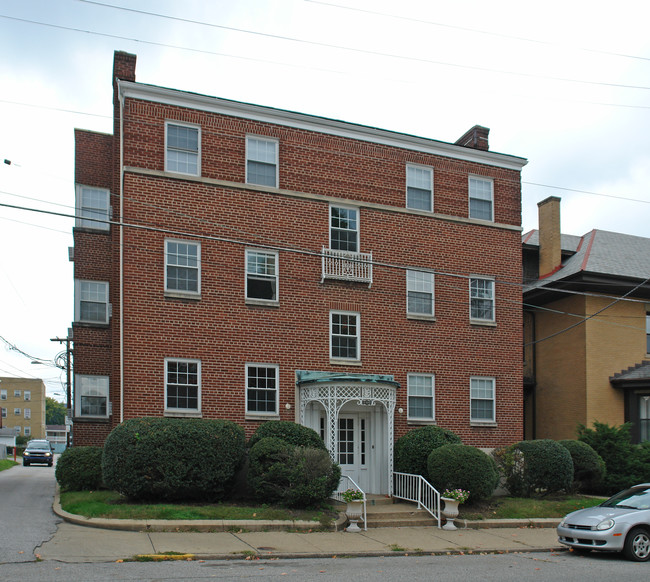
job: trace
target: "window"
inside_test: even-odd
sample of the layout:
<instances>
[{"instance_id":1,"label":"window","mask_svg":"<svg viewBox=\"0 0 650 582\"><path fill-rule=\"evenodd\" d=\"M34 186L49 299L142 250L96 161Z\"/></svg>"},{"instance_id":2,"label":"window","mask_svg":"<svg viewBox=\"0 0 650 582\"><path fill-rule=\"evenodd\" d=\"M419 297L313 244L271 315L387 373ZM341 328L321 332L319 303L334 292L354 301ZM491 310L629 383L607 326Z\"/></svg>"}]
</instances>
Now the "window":
<instances>
[{"instance_id":1,"label":"window","mask_svg":"<svg viewBox=\"0 0 650 582\"><path fill-rule=\"evenodd\" d=\"M177 411L196 412L200 412L200 361L196 360L175 360L169 359L165 361L166 370L165 387L165 406L166 410Z\"/></svg>"},{"instance_id":2,"label":"window","mask_svg":"<svg viewBox=\"0 0 650 582\"><path fill-rule=\"evenodd\" d=\"M108 222L110 219L110 193L108 189L77 185L76 188L76 226L86 228L101 230L109 230L110 226Z\"/></svg>"},{"instance_id":3,"label":"window","mask_svg":"<svg viewBox=\"0 0 650 582\"><path fill-rule=\"evenodd\" d=\"M5 389L1 390L0 391L0 400L7 400L7 390Z\"/></svg>"},{"instance_id":4,"label":"window","mask_svg":"<svg viewBox=\"0 0 650 582\"><path fill-rule=\"evenodd\" d=\"M3 418L7 418L7 408L3 408L5 407L1 408L1 417Z\"/></svg>"},{"instance_id":5,"label":"window","mask_svg":"<svg viewBox=\"0 0 650 582\"><path fill-rule=\"evenodd\" d=\"M473 177L469 177L469 218L493 221L493 184L492 180Z\"/></svg>"},{"instance_id":6,"label":"window","mask_svg":"<svg viewBox=\"0 0 650 582\"><path fill-rule=\"evenodd\" d=\"M200 244L185 241L171 240L166 240L165 245L165 291L175 293L189 294L198 295L200 291Z\"/></svg>"},{"instance_id":7,"label":"window","mask_svg":"<svg viewBox=\"0 0 650 582\"><path fill-rule=\"evenodd\" d=\"M353 208L330 206L330 249L354 252L358 252L359 246L359 237L358 210Z\"/></svg>"},{"instance_id":8,"label":"window","mask_svg":"<svg viewBox=\"0 0 650 582\"><path fill-rule=\"evenodd\" d=\"M29 408L25 408L24 411L24 418L27 419L31 419L31 409Z\"/></svg>"},{"instance_id":9,"label":"window","mask_svg":"<svg viewBox=\"0 0 650 582\"><path fill-rule=\"evenodd\" d=\"M75 321L86 323L106 324L109 320L108 287L108 283L104 282L75 280Z\"/></svg>"},{"instance_id":10,"label":"window","mask_svg":"<svg viewBox=\"0 0 650 582\"><path fill-rule=\"evenodd\" d=\"M494 322L495 317L494 312L494 281L490 279L474 278L470 278L470 319L476 322Z\"/></svg>"},{"instance_id":11,"label":"window","mask_svg":"<svg viewBox=\"0 0 650 582\"><path fill-rule=\"evenodd\" d=\"M434 316L434 274L426 272L408 270L407 273L407 313L414 315Z\"/></svg>"},{"instance_id":12,"label":"window","mask_svg":"<svg viewBox=\"0 0 650 582\"><path fill-rule=\"evenodd\" d=\"M470 379L470 421L481 423L495 423L495 380L491 378L476 377Z\"/></svg>"},{"instance_id":13,"label":"window","mask_svg":"<svg viewBox=\"0 0 650 582\"><path fill-rule=\"evenodd\" d=\"M250 364L246 366L247 389L246 404L246 412L256 414L278 414L278 400L279 370L278 366Z\"/></svg>"},{"instance_id":14,"label":"window","mask_svg":"<svg viewBox=\"0 0 650 582\"><path fill-rule=\"evenodd\" d=\"M14 408L14 415L16 416L20 416L21 414L21 409L19 408Z\"/></svg>"},{"instance_id":15,"label":"window","mask_svg":"<svg viewBox=\"0 0 650 582\"><path fill-rule=\"evenodd\" d=\"M650 312L646 312L646 353L650 354Z\"/></svg>"},{"instance_id":16,"label":"window","mask_svg":"<svg viewBox=\"0 0 650 582\"><path fill-rule=\"evenodd\" d=\"M412 420L435 421L434 376L432 375L409 374L407 378L408 392L408 419Z\"/></svg>"},{"instance_id":17,"label":"window","mask_svg":"<svg viewBox=\"0 0 650 582\"><path fill-rule=\"evenodd\" d=\"M105 376L83 375L75 375L75 398L77 415L81 417L96 417L105 418L109 416L109 377Z\"/></svg>"},{"instance_id":18,"label":"window","mask_svg":"<svg viewBox=\"0 0 650 582\"><path fill-rule=\"evenodd\" d=\"M25 427L24 428L24 435L27 436L31 436L31 427L27 426Z\"/></svg>"},{"instance_id":19,"label":"window","mask_svg":"<svg viewBox=\"0 0 650 582\"><path fill-rule=\"evenodd\" d=\"M21 390L15 389L13 395L14 397L19 398L21 397Z\"/></svg>"},{"instance_id":20,"label":"window","mask_svg":"<svg viewBox=\"0 0 650 582\"><path fill-rule=\"evenodd\" d=\"M331 312L330 333L331 338L330 347L330 357L334 359L341 359L360 360L360 335L359 314L348 312Z\"/></svg>"},{"instance_id":21,"label":"window","mask_svg":"<svg viewBox=\"0 0 650 582\"><path fill-rule=\"evenodd\" d=\"M407 177L407 208L432 212L433 207L433 170L430 168L409 165L406 167Z\"/></svg>"},{"instance_id":22,"label":"window","mask_svg":"<svg viewBox=\"0 0 650 582\"><path fill-rule=\"evenodd\" d=\"M166 131L166 148L165 167L166 171L194 175L199 175L200 171L200 127L183 125L167 122L165 127Z\"/></svg>"},{"instance_id":23,"label":"window","mask_svg":"<svg viewBox=\"0 0 650 582\"><path fill-rule=\"evenodd\" d=\"M277 286L278 288L278 257L276 252L252 250L246 250L246 299L274 302L278 302Z\"/></svg>"},{"instance_id":24,"label":"window","mask_svg":"<svg viewBox=\"0 0 650 582\"><path fill-rule=\"evenodd\" d=\"M24 400L26 401L30 401L31 399L31 391L24 391Z\"/></svg>"},{"instance_id":25,"label":"window","mask_svg":"<svg viewBox=\"0 0 650 582\"><path fill-rule=\"evenodd\" d=\"M246 141L246 183L274 187L278 187L277 159L278 143L276 140L272 140L249 136Z\"/></svg>"}]
</instances>

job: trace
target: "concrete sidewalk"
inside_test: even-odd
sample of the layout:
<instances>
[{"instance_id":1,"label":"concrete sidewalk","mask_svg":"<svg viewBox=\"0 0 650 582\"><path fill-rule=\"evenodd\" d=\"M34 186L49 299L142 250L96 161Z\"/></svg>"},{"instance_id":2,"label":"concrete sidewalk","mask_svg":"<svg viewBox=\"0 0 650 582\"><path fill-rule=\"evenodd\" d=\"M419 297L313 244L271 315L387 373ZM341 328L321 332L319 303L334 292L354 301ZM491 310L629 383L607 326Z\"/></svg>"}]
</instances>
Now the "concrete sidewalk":
<instances>
[{"instance_id":1,"label":"concrete sidewalk","mask_svg":"<svg viewBox=\"0 0 650 582\"><path fill-rule=\"evenodd\" d=\"M496 520L474 524L457 520L456 524L465 526L452 532L435 527L400 527L374 528L358 533L348 533L344 531L314 532L307 529L296 531L296 527L314 526L313 522L283 524L283 531L272 530L280 526L275 522L154 522L119 520L105 520L81 518L62 511L56 495L54 505L55 512L64 519L54 536L34 552L40 559L67 562L101 562L133 559L138 556L161 556L169 552L179 559L238 559L315 557L376 556L415 554L441 554L548 551L561 550L555 531L558 520L539 520L535 523L524 520Z\"/></svg>"}]
</instances>

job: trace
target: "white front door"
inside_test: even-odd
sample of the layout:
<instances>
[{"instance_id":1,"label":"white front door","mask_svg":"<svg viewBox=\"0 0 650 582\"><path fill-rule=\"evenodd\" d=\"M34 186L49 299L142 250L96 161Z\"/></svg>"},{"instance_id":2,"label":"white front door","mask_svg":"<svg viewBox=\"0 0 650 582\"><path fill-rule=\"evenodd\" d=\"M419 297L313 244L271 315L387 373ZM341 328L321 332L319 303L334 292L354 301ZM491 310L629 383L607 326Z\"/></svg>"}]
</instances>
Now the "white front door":
<instances>
[{"instance_id":1,"label":"white front door","mask_svg":"<svg viewBox=\"0 0 650 582\"><path fill-rule=\"evenodd\" d=\"M370 486L368 471L369 449L368 450L369 419L367 414L357 413L340 414L338 421L338 459L343 475L347 475L357 483L361 489L367 492Z\"/></svg>"}]
</instances>

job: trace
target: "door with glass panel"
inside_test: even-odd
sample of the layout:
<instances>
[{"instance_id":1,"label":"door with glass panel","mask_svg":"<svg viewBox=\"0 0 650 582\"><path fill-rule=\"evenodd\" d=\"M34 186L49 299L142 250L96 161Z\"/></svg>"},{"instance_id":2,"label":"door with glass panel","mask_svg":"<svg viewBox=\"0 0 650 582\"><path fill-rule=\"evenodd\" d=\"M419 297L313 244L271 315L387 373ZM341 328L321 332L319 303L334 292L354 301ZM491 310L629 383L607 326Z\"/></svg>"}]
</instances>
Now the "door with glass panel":
<instances>
[{"instance_id":1,"label":"door with glass panel","mask_svg":"<svg viewBox=\"0 0 650 582\"><path fill-rule=\"evenodd\" d=\"M368 444L368 432L369 426L368 414L343 414L339 416L337 437L338 441L338 459L343 475L347 475L355 481L363 491L369 491L368 460L369 455Z\"/></svg>"}]
</instances>

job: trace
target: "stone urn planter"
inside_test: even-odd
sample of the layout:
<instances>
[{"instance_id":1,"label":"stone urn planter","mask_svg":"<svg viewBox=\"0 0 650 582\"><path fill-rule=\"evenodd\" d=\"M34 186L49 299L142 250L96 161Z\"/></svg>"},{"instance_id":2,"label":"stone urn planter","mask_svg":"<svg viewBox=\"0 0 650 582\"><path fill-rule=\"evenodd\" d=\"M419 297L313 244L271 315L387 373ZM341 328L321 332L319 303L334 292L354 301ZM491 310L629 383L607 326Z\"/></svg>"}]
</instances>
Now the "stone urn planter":
<instances>
[{"instance_id":1,"label":"stone urn planter","mask_svg":"<svg viewBox=\"0 0 650 582\"><path fill-rule=\"evenodd\" d=\"M446 520L446 522L442 529L447 530L456 530L457 528L454 524L454 519L458 516L459 512L459 501L451 498L441 497L441 499L444 503L444 509L442 509L442 513Z\"/></svg>"},{"instance_id":2,"label":"stone urn planter","mask_svg":"<svg viewBox=\"0 0 650 582\"><path fill-rule=\"evenodd\" d=\"M354 533L362 531L358 526L358 522L361 518L363 510L363 500L353 500L348 502L345 513L351 523L348 526L345 531Z\"/></svg>"}]
</instances>

